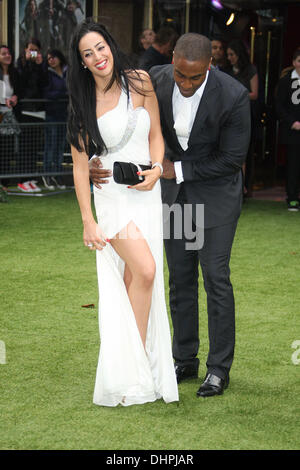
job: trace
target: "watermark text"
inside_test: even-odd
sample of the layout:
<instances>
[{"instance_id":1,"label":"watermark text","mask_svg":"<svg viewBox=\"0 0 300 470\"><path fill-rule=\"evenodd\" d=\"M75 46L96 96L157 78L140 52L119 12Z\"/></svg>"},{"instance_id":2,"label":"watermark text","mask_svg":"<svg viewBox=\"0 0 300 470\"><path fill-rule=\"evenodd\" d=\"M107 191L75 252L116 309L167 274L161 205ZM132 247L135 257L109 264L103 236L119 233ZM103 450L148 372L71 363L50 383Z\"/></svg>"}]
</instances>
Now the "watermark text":
<instances>
[{"instance_id":1,"label":"watermark text","mask_svg":"<svg viewBox=\"0 0 300 470\"><path fill-rule=\"evenodd\" d=\"M6 364L6 349L5 342L1 340L0 341L0 364Z\"/></svg>"},{"instance_id":2,"label":"watermark text","mask_svg":"<svg viewBox=\"0 0 300 470\"><path fill-rule=\"evenodd\" d=\"M300 363L300 340L294 340L291 346L295 350L292 355L291 358L293 364L295 365L299 365Z\"/></svg>"}]
</instances>

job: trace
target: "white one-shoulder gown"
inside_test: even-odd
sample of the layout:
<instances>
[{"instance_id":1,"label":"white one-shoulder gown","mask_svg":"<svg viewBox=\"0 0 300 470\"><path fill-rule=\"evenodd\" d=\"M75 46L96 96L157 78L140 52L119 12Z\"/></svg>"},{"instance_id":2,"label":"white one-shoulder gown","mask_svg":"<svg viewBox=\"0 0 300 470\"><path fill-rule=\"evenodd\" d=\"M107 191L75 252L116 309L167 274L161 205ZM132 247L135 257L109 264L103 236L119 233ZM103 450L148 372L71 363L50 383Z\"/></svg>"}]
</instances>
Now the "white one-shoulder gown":
<instances>
[{"instance_id":1,"label":"white one-shoulder gown","mask_svg":"<svg viewBox=\"0 0 300 470\"><path fill-rule=\"evenodd\" d=\"M137 227L147 242L156 263L156 269L146 341L146 352L143 346L123 279L124 263L109 243L102 251L97 251L97 267L99 291L99 315L100 349L93 400L94 404L108 406L140 404L162 398L166 402L178 401L178 390L172 356L170 330L165 301L163 261L162 209L160 185L159 180L151 191L138 191L113 182L113 176L107 184L103 185L101 190L94 188L94 202L99 226L108 238L112 238L131 222ZM130 98L129 103L126 93L122 91L117 106L99 118L98 123L101 135L107 147L107 155L100 157L104 168L112 170L114 161L129 161L141 164L150 164L149 142L150 116L144 107L134 109ZM139 236L136 231L129 236Z\"/></svg>"}]
</instances>

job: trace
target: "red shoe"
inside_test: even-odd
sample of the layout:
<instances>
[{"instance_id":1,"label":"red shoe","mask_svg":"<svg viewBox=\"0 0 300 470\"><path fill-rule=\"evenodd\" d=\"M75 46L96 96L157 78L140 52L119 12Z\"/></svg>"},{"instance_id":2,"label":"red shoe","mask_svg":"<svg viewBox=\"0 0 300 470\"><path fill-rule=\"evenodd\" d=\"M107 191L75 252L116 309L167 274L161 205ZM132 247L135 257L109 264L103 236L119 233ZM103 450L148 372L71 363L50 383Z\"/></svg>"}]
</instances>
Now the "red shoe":
<instances>
[{"instance_id":1,"label":"red shoe","mask_svg":"<svg viewBox=\"0 0 300 470\"><path fill-rule=\"evenodd\" d=\"M25 183L28 183L33 192L41 192L41 189L36 185L37 181L29 181Z\"/></svg>"},{"instance_id":2,"label":"red shoe","mask_svg":"<svg viewBox=\"0 0 300 470\"><path fill-rule=\"evenodd\" d=\"M26 193L33 192L33 189L30 187L29 182L23 182L25 183L20 183L18 184L18 188L23 192L28 192Z\"/></svg>"}]
</instances>

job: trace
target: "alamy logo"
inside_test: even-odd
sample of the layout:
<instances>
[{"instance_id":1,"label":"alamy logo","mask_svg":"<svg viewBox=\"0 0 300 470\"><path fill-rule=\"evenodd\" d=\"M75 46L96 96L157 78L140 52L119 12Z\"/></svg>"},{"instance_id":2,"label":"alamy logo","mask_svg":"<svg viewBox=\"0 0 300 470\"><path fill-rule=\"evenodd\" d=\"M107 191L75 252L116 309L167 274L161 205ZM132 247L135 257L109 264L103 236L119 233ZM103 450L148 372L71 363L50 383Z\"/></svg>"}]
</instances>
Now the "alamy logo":
<instances>
[{"instance_id":1,"label":"alamy logo","mask_svg":"<svg viewBox=\"0 0 300 470\"><path fill-rule=\"evenodd\" d=\"M178 204L176 203L170 206L166 204L159 204L147 205L147 211L161 215L161 209L163 214L163 236L164 240L174 239L177 240L185 239L185 250L199 250L203 247L204 241L204 204ZM141 232L135 224L129 224L122 229L119 234L119 239L126 239L130 238L134 240L145 237L150 239L156 236L160 237L161 229L161 217L157 216L154 221L150 218L147 218ZM122 216L123 205L116 209L120 211L120 219ZM103 204L102 209L105 212L110 209ZM145 208L140 209L145 211Z\"/></svg>"},{"instance_id":2,"label":"alamy logo","mask_svg":"<svg viewBox=\"0 0 300 470\"><path fill-rule=\"evenodd\" d=\"M199 250L203 247L204 241L204 204L198 204L194 205L185 203L182 208L181 204L174 203L171 207L166 204L163 204L164 233L163 235L165 240L169 240L171 233L171 226L173 227L173 231L172 238L179 240L185 237L185 250ZM171 224L171 213L173 216L174 223Z\"/></svg>"},{"instance_id":3,"label":"alamy logo","mask_svg":"<svg viewBox=\"0 0 300 470\"><path fill-rule=\"evenodd\" d=\"M296 89L295 90L292 94L292 102L294 105L298 105L300 102L300 79L294 79L292 83L292 89Z\"/></svg>"},{"instance_id":4,"label":"alamy logo","mask_svg":"<svg viewBox=\"0 0 300 470\"><path fill-rule=\"evenodd\" d=\"M4 341L1 341L0 339L0 364L6 364L6 349Z\"/></svg>"},{"instance_id":5,"label":"alamy logo","mask_svg":"<svg viewBox=\"0 0 300 470\"><path fill-rule=\"evenodd\" d=\"M300 340L294 340L291 346L295 350L291 357L292 362L295 366L296 365L300 364Z\"/></svg>"}]
</instances>

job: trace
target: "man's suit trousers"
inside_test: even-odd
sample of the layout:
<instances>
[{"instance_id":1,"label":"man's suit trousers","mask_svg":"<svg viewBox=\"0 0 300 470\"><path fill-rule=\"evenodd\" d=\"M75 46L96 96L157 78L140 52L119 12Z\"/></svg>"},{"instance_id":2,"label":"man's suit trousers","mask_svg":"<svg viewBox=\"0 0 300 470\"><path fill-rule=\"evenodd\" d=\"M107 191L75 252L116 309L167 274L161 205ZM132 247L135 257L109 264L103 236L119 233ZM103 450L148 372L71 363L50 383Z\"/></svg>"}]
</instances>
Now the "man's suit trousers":
<instances>
[{"instance_id":1,"label":"man's suit trousers","mask_svg":"<svg viewBox=\"0 0 300 470\"><path fill-rule=\"evenodd\" d=\"M170 306L174 332L173 339L173 355L176 365L198 364L199 332L198 288L199 262L201 267L205 290L207 295L208 330L209 338L209 350L207 360L208 371L224 379L228 374L233 360L235 339L235 311L233 291L230 279L230 270L229 265L232 246L237 224L237 220L222 226L204 229L204 243L202 248L198 250L186 250L186 242L192 242L185 239L183 229L183 238L174 240L174 219L171 215L170 224L170 237L164 241L169 271ZM185 204L184 192L180 190L176 204Z\"/></svg>"}]
</instances>

